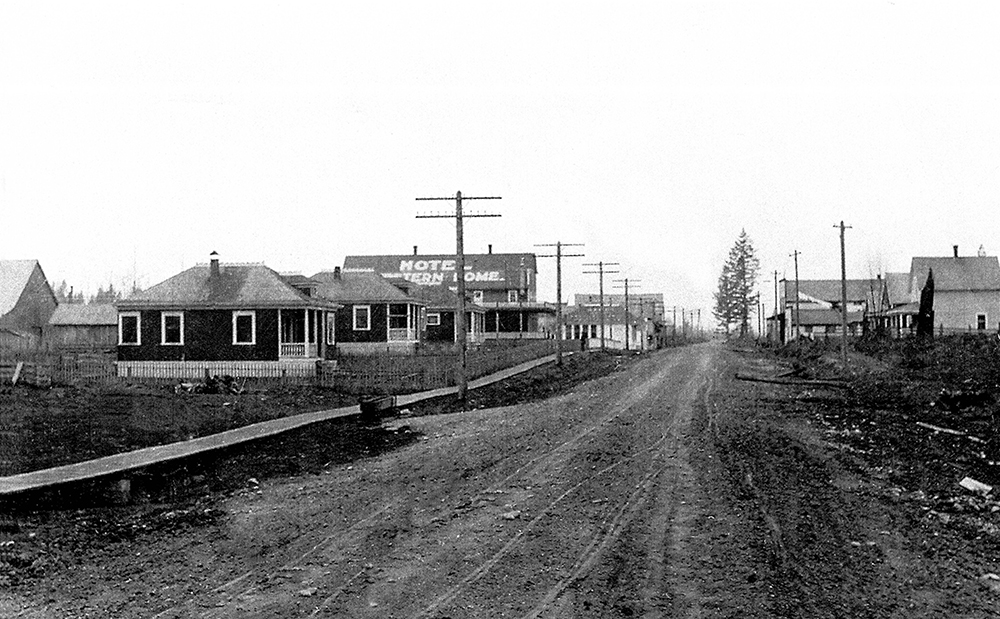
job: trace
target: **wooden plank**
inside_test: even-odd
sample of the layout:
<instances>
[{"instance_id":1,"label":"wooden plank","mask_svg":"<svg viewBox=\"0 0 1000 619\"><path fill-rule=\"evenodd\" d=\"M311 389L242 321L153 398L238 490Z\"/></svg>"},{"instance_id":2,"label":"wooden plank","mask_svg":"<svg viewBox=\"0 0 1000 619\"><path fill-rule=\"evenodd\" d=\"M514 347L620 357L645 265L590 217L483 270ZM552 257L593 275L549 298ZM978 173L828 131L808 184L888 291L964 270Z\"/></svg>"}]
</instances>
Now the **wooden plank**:
<instances>
[{"instance_id":1,"label":"wooden plank","mask_svg":"<svg viewBox=\"0 0 1000 619\"><path fill-rule=\"evenodd\" d=\"M359 405L308 413L266 421L200 438L127 452L84 462L5 477L0 477L0 497L70 483L91 480L144 468L153 465L206 453L276 435L323 421L360 414ZM496 382L554 360L554 354L513 367L482 379L470 381L469 388L474 389ZM396 405L402 406L432 398L456 393L456 388L450 387L396 398Z\"/></svg>"},{"instance_id":2,"label":"wooden plank","mask_svg":"<svg viewBox=\"0 0 1000 619\"><path fill-rule=\"evenodd\" d=\"M12 384L16 385L21 375L24 364L23 362L18 362L15 369L11 382Z\"/></svg>"}]
</instances>

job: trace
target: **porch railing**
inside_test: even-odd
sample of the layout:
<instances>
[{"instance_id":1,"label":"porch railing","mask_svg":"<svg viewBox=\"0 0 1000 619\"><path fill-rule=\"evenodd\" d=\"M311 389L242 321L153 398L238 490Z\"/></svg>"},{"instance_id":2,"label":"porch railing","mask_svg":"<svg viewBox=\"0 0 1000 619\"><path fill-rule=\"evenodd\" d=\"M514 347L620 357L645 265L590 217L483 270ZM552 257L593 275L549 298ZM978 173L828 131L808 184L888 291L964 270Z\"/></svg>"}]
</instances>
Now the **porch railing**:
<instances>
[{"instance_id":1,"label":"porch railing","mask_svg":"<svg viewBox=\"0 0 1000 619\"><path fill-rule=\"evenodd\" d=\"M318 356L317 347L316 343L280 343L279 354L280 358L306 358Z\"/></svg>"}]
</instances>

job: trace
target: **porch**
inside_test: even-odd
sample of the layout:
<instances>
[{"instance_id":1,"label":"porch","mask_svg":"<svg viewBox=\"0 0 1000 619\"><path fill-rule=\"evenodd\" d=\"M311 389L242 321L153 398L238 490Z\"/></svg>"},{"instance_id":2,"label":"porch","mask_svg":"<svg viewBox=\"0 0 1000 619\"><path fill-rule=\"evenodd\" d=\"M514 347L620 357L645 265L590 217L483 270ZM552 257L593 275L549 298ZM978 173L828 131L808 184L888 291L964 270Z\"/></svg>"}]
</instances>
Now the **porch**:
<instances>
[{"instance_id":1,"label":"porch","mask_svg":"<svg viewBox=\"0 0 1000 619\"><path fill-rule=\"evenodd\" d=\"M328 319L328 312L323 310L309 309L279 309L278 314L279 344L278 360L308 359L313 360L322 358L326 343L332 343L333 332Z\"/></svg>"}]
</instances>

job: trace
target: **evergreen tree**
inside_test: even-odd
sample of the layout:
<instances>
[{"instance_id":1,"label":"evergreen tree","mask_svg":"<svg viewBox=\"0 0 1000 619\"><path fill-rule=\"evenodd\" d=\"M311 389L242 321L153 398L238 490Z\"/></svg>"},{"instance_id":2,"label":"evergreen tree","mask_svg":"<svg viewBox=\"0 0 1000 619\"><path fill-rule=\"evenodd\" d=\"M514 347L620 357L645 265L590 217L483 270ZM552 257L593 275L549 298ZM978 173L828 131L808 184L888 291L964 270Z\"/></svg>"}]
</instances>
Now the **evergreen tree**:
<instances>
[{"instance_id":1,"label":"evergreen tree","mask_svg":"<svg viewBox=\"0 0 1000 619\"><path fill-rule=\"evenodd\" d=\"M109 304L121 299L121 295L120 291L116 290L113 283L109 283L108 288L99 287L98 291L95 296L91 298L90 303L95 304Z\"/></svg>"},{"instance_id":2,"label":"evergreen tree","mask_svg":"<svg viewBox=\"0 0 1000 619\"><path fill-rule=\"evenodd\" d=\"M734 326L738 328L739 335L743 337L749 334L751 313L756 310L758 299L756 288L759 271L759 263L751 240L744 229L742 230L730 252L719 279L719 287L715 295L716 306L713 313L728 335Z\"/></svg>"}]
</instances>

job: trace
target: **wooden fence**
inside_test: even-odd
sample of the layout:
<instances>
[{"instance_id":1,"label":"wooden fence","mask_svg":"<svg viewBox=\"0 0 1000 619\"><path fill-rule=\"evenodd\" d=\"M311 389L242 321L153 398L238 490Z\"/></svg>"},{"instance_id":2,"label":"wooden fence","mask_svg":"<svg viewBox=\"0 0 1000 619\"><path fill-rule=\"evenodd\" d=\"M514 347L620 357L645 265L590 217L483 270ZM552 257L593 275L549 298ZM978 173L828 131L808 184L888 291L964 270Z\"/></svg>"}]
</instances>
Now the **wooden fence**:
<instances>
[{"instance_id":1,"label":"wooden fence","mask_svg":"<svg viewBox=\"0 0 1000 619\"><path fill-rule=\"evenodd\" d=\"M201 380L206 369L211 374L247 378L254 383L271 383L312 384L350 394L400 394L454 386L457 357L454 353L442 354L390 354L343 356L331 361L295 365L230 362L207 362L188 366L183 374L189 380ZM117 363L113 352L82 352L68 353L1 351L0 356L0 382L9 385L16 371L19 382L44 387L54 384L71 385L110 385L141 382L178 382L178 368L166 367L164 362ZM467 354L468 378L473 379L554 353L557 340L537 340L513 345L485 345ZM570 340L558 341L564 350L577 350L580 343Z\"/></svg>"}]
</instances>

